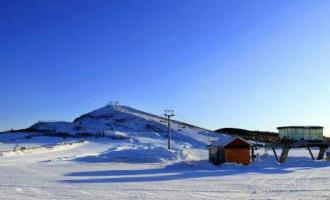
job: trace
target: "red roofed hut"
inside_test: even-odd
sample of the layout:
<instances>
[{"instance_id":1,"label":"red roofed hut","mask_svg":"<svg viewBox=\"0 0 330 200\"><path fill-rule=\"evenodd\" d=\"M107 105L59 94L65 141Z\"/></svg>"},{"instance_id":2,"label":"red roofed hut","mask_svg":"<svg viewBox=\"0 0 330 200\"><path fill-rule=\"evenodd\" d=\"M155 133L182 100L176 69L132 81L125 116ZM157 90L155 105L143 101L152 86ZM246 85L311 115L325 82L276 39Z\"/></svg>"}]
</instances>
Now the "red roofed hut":
<instances>
[{"instance_id":1,"label":"red roofed hut","mask_svg":"<svg viewBox=\"0 0 330 200\"><path fill-rule=\"evenodd\" d=\"M236 163L240 164L247 165L251 163L251 147L252 145L247 141L242 138L237 136L232 137L230 136L226 136L228 137L223 137L209 145L209 161L216 165L220 165L220 164L228 162L232 163Z\"/></svg>"}]
</instances>

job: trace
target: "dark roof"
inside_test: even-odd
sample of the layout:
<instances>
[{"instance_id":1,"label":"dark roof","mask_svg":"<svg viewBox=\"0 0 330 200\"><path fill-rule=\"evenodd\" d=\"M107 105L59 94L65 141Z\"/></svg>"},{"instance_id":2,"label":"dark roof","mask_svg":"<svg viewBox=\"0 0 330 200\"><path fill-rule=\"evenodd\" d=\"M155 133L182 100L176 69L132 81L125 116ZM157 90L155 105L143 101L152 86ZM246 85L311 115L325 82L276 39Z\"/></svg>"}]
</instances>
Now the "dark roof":
<instances>
[{"instance_id":1,"label":"dark roof","mask_svg":"<svg viewBox=\"0 0 330 200\"><path fill-rule=\"evenodd\" d=\"M279 134L275 132L263 131L249 130L237 128L220 128L222 129L218 129L214 131L220 133L233 134L237 134L254 135L275 135L275 136Z\"/></svg>"},{"instance_id":2,"label":"dark roof","mask_svg":"<svg viewBox=\"0 0 330 200\"><path fill-rule=\"evenodd\" d=\"M291 128L295 128L298 129L296 128L309 129L323 129L323 127L321 126L285 126L281 127L276 128L280 130L281 129Z\"/></svg>"}]
</instances>

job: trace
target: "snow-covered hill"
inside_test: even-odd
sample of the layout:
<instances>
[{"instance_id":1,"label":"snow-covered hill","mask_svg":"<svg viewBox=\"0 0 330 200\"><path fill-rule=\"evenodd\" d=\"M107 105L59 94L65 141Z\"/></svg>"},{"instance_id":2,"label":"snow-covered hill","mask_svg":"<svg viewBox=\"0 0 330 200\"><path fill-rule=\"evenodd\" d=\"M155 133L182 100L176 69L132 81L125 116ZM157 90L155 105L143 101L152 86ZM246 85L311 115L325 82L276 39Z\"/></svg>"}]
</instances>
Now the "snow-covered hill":
<instances>
[{"instance_id":1,"label":"snow-covered hill","mask_svg":"<svg viewBox=\"0 0 330 200\"><path fill-rule=\"evenodd\" d=\"M72 122L38 122L25 131L1 133L0 138L0 199L180 199L319 199L329 199L330 169L330 162L310 160L307 150L292 150L287 163L279 165L274 156L267 153L268 149L260 149L255 152L262 156L257 156L256 162L248 166L229 164L215 166L208 162L208 152L206 146L210 141L222 137L231 137L176 121L172 121L173 133L172 149L167 149L167 126L164 118L123 106L119 107L107 106L80 116ZM77 138L76 135L104 135L108 137L89 137Z\"/></svg>"},{"instance_id":2,"label":"snow-covered hill","mask_svg":"<svg viewBox=\"0 0 330 200\"><path fill-rule=\"evenodd\" d=\"M111 106L109 105L82 115L74 120L73 122L39 122L26 129L31 131L46 132L52 134L59 134L80 135L84 136L89 135L107 136L113 132L138 133L136 132L146 133L150 132L150 137L155 132L165 139L168 133L167 125L167 121L165 118L155 115L137 110L126 106ZM172 126L173 138L174 142L186 143L190 146L195 147L204 147L212 141L216 140L217 138L221 137L221 134L217 133L185 123L177 121L172 121L171 126ZM134 137L138 137L135 133Z\"/></svg>"},{"instance_id":3,"label":"snow-covered hill","mask_svg":"<svg viewBox=\"0 0 330 200\"><path fill-rule=\"evenodd\" d=\"M39 122L24 130L13 134L9 133L1 135L0 140L4 144L2 149L7 152L13 149L18 142L25 147L33 147L32 152L38 146L35 141L42 136L55 136L52 138L76 138L84 135L84 139L93 143L94 138L85 136L101 136L102 146L106 143L108 148L107 150L77 159L77 161L110 162L139 162L143 163L156 162L198 160L207 158L207 145L221 137L231 137L223 134L213 132L202 128L175 120L171 121L172 137L170 151L167 144L168 134L167 119L163 117L141 111L125 106L115 106L109 105L82 115L70 122L56 121L58 122ZM50 138L45 143L58 143ZM7 153L4 155L13 155ZM6 140L7 136L10 140Z\"/></svg>"}]
</instances>

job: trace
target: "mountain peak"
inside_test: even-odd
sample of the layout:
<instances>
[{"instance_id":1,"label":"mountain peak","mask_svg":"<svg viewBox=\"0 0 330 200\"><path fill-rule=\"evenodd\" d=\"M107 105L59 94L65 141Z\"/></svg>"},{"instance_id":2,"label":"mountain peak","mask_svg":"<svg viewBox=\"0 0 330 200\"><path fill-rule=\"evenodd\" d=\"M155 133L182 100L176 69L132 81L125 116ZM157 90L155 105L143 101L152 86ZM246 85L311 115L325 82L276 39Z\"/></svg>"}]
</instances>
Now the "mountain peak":
<instances>
[{"instance_id":1,"label":"mountain peak","mask_svg":"<svg viewBox=\"0 0 330 200\"><path fill-rule=\"evenodd\" d=\"M139 133L155 132L166 139L168 132L167 121L164 117L137 110L128 106L108 105L82 115L77 118L72 122L39 122L30 127L29 130L49 133L50 134L58 133L72 135L105 135L106 132L117 131L134 133L141 132ZM173 139L175 140L184 141L194 145L204 146L217 137L221 135L220 133L216 133L188 124L173 120L171 120L171 127L173 134Z\"/></svg>"}]
</instances>

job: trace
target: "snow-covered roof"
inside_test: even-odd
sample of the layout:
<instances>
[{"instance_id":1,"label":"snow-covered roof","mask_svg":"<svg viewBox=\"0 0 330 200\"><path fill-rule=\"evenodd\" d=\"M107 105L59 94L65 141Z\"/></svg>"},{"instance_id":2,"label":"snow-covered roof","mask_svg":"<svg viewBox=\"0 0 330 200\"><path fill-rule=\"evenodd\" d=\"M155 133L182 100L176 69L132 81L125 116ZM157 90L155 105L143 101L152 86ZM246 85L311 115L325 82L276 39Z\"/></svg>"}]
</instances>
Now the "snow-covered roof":
<instances>
[{"instance_id":1,"label":"snow-covered roof","mask_svg":"<svg viewBox=\"0 0 330 200\"><path fill-rule=\"evenodd\" d=\"M208 146L212 147L225 146L230 143L237 139L239 139L245 142L250 145L253 145L250 142L238 136L227 136L229 135L222 137L216 141L214 142L210 145Z\"/></svg>"}]
</instances>

